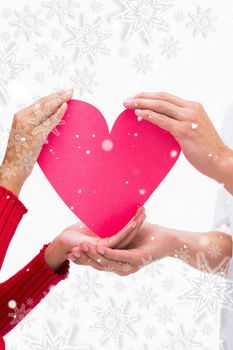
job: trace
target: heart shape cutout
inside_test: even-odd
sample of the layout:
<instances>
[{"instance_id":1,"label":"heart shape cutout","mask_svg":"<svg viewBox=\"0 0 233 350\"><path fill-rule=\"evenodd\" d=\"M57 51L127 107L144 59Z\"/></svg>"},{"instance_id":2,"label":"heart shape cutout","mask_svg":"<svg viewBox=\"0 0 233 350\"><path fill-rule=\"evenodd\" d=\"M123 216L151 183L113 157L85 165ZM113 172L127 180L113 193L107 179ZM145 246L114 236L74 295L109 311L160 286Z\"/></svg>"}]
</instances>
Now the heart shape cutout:
<instances>
[{"instance_id":1,"label":"heart shape cutout","mask_svg":"<svg viewBox=\"0 0 233 350\"><path fill-rule=\"evenodd\" d=\"M171 134L152 124L137 117L132 110L124 110L116 120L110 134L106 122L100 111L92 105L82 101L72 100L68 102L68 108L63 118L64 124L57 126L56 131L60 134L59 138L52 132L48 138L48 143L44 145L38 160L38 164L49 181L58 194L66 204L79 218L85 224L100 237L108 237L114 235L126 225L134 215L137 208L145 203L174 165L180 153L180 147Z\"/></svg>"}]
</instances>

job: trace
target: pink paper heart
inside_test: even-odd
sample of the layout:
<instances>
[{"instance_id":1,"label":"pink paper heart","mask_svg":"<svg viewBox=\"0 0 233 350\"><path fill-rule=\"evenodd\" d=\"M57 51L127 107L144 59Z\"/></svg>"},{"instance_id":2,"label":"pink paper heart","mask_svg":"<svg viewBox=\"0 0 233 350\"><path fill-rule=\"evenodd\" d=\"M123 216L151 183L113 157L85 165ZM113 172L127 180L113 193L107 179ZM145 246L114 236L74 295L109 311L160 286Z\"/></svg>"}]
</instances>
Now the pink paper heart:
<instances>
[{"instance_id":1,"label":"pink paper heart","mask_svg":"<svg viewBox=\"0 0 233 350\"><path fill-rule=\"evenodd\" d=\"M100 111L90 104L72 99L68 104L68 109L63 119L65 123L56 127L61 136L57 137L53 132L49 135L48 144L45 144L39 158L38 163L48 180L65 203L88 227L101 237L112 236L125 226L135 214L137 208L143 205L166 176L175 163L180 153L180 147L173 137L167 132L156 126L135 116L134 111L126 110L118 116L110 134L106 122Z\"/></svg>"}]
</instances>

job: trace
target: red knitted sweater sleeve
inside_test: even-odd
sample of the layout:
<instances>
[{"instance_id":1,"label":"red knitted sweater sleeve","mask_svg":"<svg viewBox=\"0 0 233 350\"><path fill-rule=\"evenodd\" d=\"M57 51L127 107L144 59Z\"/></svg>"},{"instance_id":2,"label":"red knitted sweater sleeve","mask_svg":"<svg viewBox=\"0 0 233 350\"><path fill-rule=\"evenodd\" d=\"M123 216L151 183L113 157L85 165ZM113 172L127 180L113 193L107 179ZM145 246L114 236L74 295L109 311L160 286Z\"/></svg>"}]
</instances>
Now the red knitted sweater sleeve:
<instances>
[{"instance_id":1,"label":"red knitted sweater sleeve","mask_svg":"<svg viewBox=\"0 0 233 350\"><path fill-rule=\"evenodd\" d=\"M51 287L55 285L67 277L69 269L69 262L67 259L64 263L55 273L48 267L44 259L44 252L47 246L46 244L40 251L27 265L6 281L0 284L0 350L6 349L2 337L18 324L41 300L49 291ZM22 217L27 211L25 207L13 193L0 186L0 269L1 267L8 247L18 225Z\"/></svg>"}]
</instances>

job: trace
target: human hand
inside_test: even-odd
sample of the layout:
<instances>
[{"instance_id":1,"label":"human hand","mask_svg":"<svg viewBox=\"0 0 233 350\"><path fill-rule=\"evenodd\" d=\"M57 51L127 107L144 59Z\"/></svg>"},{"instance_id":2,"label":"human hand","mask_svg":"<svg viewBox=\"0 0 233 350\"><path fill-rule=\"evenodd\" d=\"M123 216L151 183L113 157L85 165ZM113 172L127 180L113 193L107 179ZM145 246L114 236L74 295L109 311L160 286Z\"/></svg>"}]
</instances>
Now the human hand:
<instances>
[{"instance_id":1,"label":"human hand","mask_svg":"<svg viewBox=\"0 0 233 350\"><path fill-rule=\"evenodd\" d=\"M18 195L23 184L31 172L37 159L43 145L46 141L49 134L61 121L67 109L67 101L71 99L73 92L72 90L67 90L52 94L43 98L26 108L16 113L14 116L7 147L3 162L0 168L0 185L4 186Z\"/></svg>"},{"instance_id":2,"label":"human hand","mask_svg":"<svg viewBox=\"0 0 233 350\"><path fill-rule=\"evenodd\" d=\"M223 165L227 162L229 157L232 159L232 152L223 142L214 127L205 110L201 104L196 102L187 101L178 97L165 93L153 93L145 92L134 96L123 102L126 108L135 110L136 115L164 129L172 134L179 143L186 158L198 171L222 183L222 171Z\"/></svg>"},{"instance_id":3,"label":"human hand","mask_svg":"<svg viewBox=\"0 0 233 350\"><path fill-rule=\"evenodd\" d=\"M108 271L116 273L121 276L125 276L136 272L141 268L149 263L167 256L171 256L177 246L179 241L175 233L171 232L160 226L146 222L145 221L132 240L122 248L118 247L114 249L103 245L101 241L97 244L94 242L82 242L79 248L74 248L69 255L70 259L77 264L89 266L101 271Z\"/></svg>"},{"instance_id":4,"label":"human hand","mask_svg":"<svg viewBox=\"0 0 233 350\"><path fill-rule=\"evenodd\" d=\"M61 234L57 236L54 240L47 248L45 252L45 260L49 267L55 271L66 259L69 253L74 249L76 253L81 242L84 242L84 246L87 242L91 242L94 244L100 244L104 246L112 247L124 247L129 244L130 241L133 240L145 219L145 215L144 208L140 207L137 211L134 217L130 223L123 228L120 232L115 235L111 237L102 239L81 223L77 223L65 229Z\"/></svg>"}]
</instances>

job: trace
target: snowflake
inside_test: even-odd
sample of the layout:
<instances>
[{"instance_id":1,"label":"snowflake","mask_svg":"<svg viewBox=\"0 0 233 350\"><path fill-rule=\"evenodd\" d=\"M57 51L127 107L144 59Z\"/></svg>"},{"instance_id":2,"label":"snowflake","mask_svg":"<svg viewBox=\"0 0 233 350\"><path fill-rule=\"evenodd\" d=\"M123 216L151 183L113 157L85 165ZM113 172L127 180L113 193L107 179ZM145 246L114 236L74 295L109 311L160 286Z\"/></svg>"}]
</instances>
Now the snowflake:
<instances>
[{"instance_id":1,"label":"snowflake","mask_svg":"<svg viewBox=\"0 0 233 350\"><path fill-rule=\"evenodd\" d=\"M22 321L25 317L31 310L30 308L27 309L24 303L19 307L21 308L16 307L14 308L14 312L8 313L8 316L13 318L13 319L10 323L11 325L15 325Z\"/></svg>"},{"instance_id":2,"label":"snowflake","mask_svg":"<svg viewBox=\"0 0 233 350\"><path fill-rule=\"evenodd\" d=\"M180 42L173 39L175 38L171 37L169 38L165 38L164 37L163 42L160 46L161 50L161 54L164 55L169 59L172 57L177 57L178 50L179 52L180 50Z\"/></svg>"},{"instance_id":3,"label":"snowflake","mask_svg":"<svg viewBox=\"0 0 233 350\"><path fill-rule=\"evenodd\" d=\"M185 14L181 11L177 11L174 16L174 20L178 23L180 23L184 22L185 18Z\"/></svg>"},{"instance_id":4,"label":"snowflake","mask_svg":"<svg viewBox=\"0 0 233 350\"><path fill-rule=\"evenodd\" d=\"M164 307L158 307L158 314L156 314L160 323L163 322L165 325L168 322L172 322L175 315L173 311L173 308L166 305L162 306Z\"/></svg>"},{"instance_id":5,"label":"snowflake","mask_svg":"<svg viewBox=\"0 0 233 350\"><path fill-rule=\"evenodd\" d=\"M125 283L120 280L117 280L114 285L114 289L120 294L125 292L126 288L126 287Z\"/></svg>"},{"instance_id":6,"label":"snowflake","mask_svg":"<svg viewBox=\"0 0 233 350\"><path fill-rule=\"evenodd\" d=\"M32 349L41 350L89 350L89 346L78 346L73 344L73 335L76 330L74 326L70 327L68 327L59 334L55 333L53 329L55 328L54 325L47 325L49 326L44 326L43 334L41 334L41 336L37 338L33 338L30 336L25 337L24 341L28 348Z\"/></svg>"},{"instance_id":7,"label":"snowflake","mask_svg":"<svg viewBox=\"0 0 233 350\"><path fill-rule=\"evenodd\" d=\"M40 16L39 11L32 11L29 6L26 5L23 12L19 12L15 11L15 14L17 18L13 21L12 20L11 24L17 26L16 36L18 36L22 34L24 34L27 40L30 40L33 34L35 34L39 35L40 33L40 28L45 22L46 21L42 20Z\"/></svg>"},{"instance_id":8,"label":"snowflake","mask_svg":"<svg viewBox=\"0 0 233 350\"><path fill-rule=\"evenodd\" d=\"M78 320L81 316L82 312L79 307L72 307L69 311L70 318L74 320Z\"/></svg>"},{"instance_id":9,"label":"snowflake","mask_svg":"<svg viewBox=\"0 0 233 350\"><path fill-rule=\"evenodd\" d=\"M90 299L94 297L98 297L97 290L103 286L98 282L98 275L96 274L90 273L89 271L85 271L82 276L78 275L77 276L77 282L76 282L71 285L75 292L75 297L82 297L85 302L89 302L89 298Z\"/></svg>"},{"instance_id":10,"label":"snowflake","mask_svg":"<svg viewBox=\"0 0 233 350\"><path fill-rule=\"evenodd\" d=\"M25 65L16 62L16 56L15 58L16 52L17 50L15 46L13 46L9 49L4 52L0 50L0 94L4 97L2 98L7 99L8 95L8 91L7 91L9 83L13 80L14 80L18 77L18 73L22 71L25 67Z\"/></svg>"},{"instance_id":11,"label":"snowflake","mask_svg":"<svg viewBox=\"0 0 233 350\"><path fill-rule=\"evenodd\" d=\"M69 25L68 27L72 34L74 38L67 42L65 46L70 47L75 49L75 58L79 58L85 55L89 56L93 62L96 60L98 53L109 53L109 50L105 44L104 41L112 35L110 32L104 31L102 29L102 20L98 19L95 23L89 23L84 17L83 27L76 27Z\"/></svg>"},{"instance_id":12,"label":"snowflake","mask_svg":"<svg viewBox=\"0 0 233 350\"><path fill-rule=\"evenodd\" d=\"M54 292L54 291L49 294L46 293L46 298L44 302L46 303L49 310L52 309L52 310L55 314L59 309L63 310L65 309L65 305L68 301L69 300L65 298L65 293L64 291Z\"/></svg>"},{"instance_id":13,"label":"snowflake","mask_svg":"<svg viewBox=\"0 0 233 350\"><path fill-rule=\"evenodd\" d=\"M162 286L164 290L170 292L173 288L174 290L174 283L173 279L169 278L167 278L162 282Z\"/></svg>"},{"instance_id":14,"label":"snowflake","mask_svg":"<svg viewBox=\"0 0 233 350\"><path fill-rule=\"evenodd\" d=\"M23 130L20 124L21 123L17 123L16 128L12 127L10 132L8 144L8 148L15 147L15 148L17 152L21 150L21 148L26 149L28 148L28 143L26 142L32 138L27 134L29 127L23 128Z\"/></svg>"},{"instance_id":15,"label":"snowflake","mask_svg":"<svg viewBox=\"0 0 233 350\"><path fill-rule=\"evenodd\" d=\"M211 258L219 258L217 257L221 256L222 248L220 247L221 246L215 243L212 243L208 250L208 254L209 254Z\"/></svg>"},{"instance_id":16,"label":"snowflake","mask_svg":"<svg viewBox=\"0 0 233 350\"><path fill-rule=\"evenodd\" d=\"M2 31L0 34L0 41L6 44L7 43L11 40L11 36L9 32L5 31Z\"/></svg>"},{"instance_id":17,"label":"snowflake","mask_svg":"<svg viewBox=\"0 0 233 350\"><path fill-rule=\"evenodd\" d=\"M36 57L38 57L43 60L44 59L48 57L51 51L51 49L48 44L49 43L43 42L39 43L36 43L36 47L35 47L34 51L36 55Z\"/></svg>"},{"instance_id":18,"label":"snowflake","mask_svg":"<svg viewBox=\"0 0 233 350\"><path fill-rule=\"evenodd\" d=\"M161 262L158 261L154 261L151 255L148 255L150 256L146 259L142 258L142 263L139 267L139 269L144 268L144 272L145 272L151 275L151 277L154 277L155 272L160 273L162 266Z\"/></svg>"},{"instance_id":19,"label":"snowflake","mask_svg":"<svg viewBox=\"0 0 233 350\"><path fill-rule=\"evenodd\" d=\"M163 349L172 350L191 350L197 347L197 345L200 349L200 345L195 342L193 342L193 338L195 334L196 333L192 330L188 331L190 332L185 332L182 327L183 326L179 326L177 333L174 333L170 331L167 331L168 341L166 345L162 347Z\"/></svg>"},{"instance_id":20,"label":"snowflake","mask_svg":"<svg viewBox=\"0 0 233 350\"><path fill-rule=\"evenodd\" d=\"M56 28L55 28L51 30L50 34L52 39L55 40L59 40L60 38L62 33L60 29Z\"/></svg>"},{"instance_id":21,"label":"snowflake","mask_svg":"<svg viewBox=\"0 0 233 350\"><path fill-rule=\"evenodd\" d=\"M155 299L157 296L157 294L153 291L152 287L150 288L146 288L143 286L140 291L136 291L137 296L136 299L135 299L139 306L140 307L146 308L149 309L151 305L155 304Z\"/></svg>"},{"instance_id":22,"label":"snowflake","mask_svg":"<svg viewBox=\"0 0 233 350\"><path fill-rule=\"evenodd\" d=\"M74 18L75 9L79 7L80 5L77 1L73 0L51 0L51 1L44 3L44 6L49 8L50 9L48 14L47 17L49 19L53 17L57 17L59 19L60 23L63 23L66 17Z\"/></svg>"},{"instance_id":23,"label":"snowflake","mask_svg":"<svg viewBox=\"0 0 233 350\"><path fill-rule=\"evenodd\" d=\"M22 152L17 154L18 159L16 162L19 167L20 170L25 169L28 173L31 172L32 169L36 161L36 158L32 151L26 152L28 151L24 150Z\"/></svg>"},{"instance_id":24,"label":"snowflake","mask_svg":"<svg viewBox=\"0 0 233 350\"><path fill-rule=\"evenodd\" d=\"M146 338L152 339L157 335L157 331L155 327L153 326L149 326L145 328L144 335L145 333Z\"/></svg>"},{"instance_id":25,"label":"snowflake","mask_svg":"<svg viewBox=\"0 0 233 350\"><path fill-rule=\"evenodd\" d=\"M12 15L12 9L8 7L4 7L0 9L1 15L2 18L5 19L9 19Z\"/></svg>"},{"instance_id":26,"label":"snowflake","mask_svg":"<svg viewBox=\"0 0 233 350\"><path fill-rule=\"evenodd\" d=\"M47 139L48 135L50 132L54 134L56 137L60 136L60 132L57 128L56 126L62 125L66 124L64 120L59 120L59 119L54 113L53 118L48 118L45 122L40 124L41 125L36 126L32 132L32 135L36 135L40 133L42 133L43 138L45 143L48 143Z\"/></svg>"},{"instance_id":27,"label":"snowflake","mask_svg":"<svg viewBox=\"0 0 233 350\"><path fill-rule=\"evenodd\" d=\"M203 336L207 336L207 337L213 334L213 328L211 324L210 323L207 323L203 324L203 325L201 329L201 332Z\"/></svg>"},{"instance_id":28,"label":"snowflake","mask_svg":"<svg viewBox=\"0 0 233 350\"><path fill-rule=\"evenodd\" d=\"M32 299L31 297L26 300L26 304L29 306L32 306L34 303L33 297Z\"/></svg>"},{"instance_id":29,"label":"snowflake","mask_svg":"<svg viewBox=\"0 0 233 350\"><path fill-rule=\"evenodd\" d=\"M0 173L2 177L7 179L10 180L12 176L16 176L17 166L15 162L14 161L10 162L7 160L5 160L1 166L0 169Z\"/></svg>"},{"instance_id":30,"label":"snowflake","mask_svg":"<svg viewBox=\"0 0 233 350\"><path fill-rule=\"evenodd\" d=\"M72 77L71 80L74 84L74 88L76 88L78 89L80 94L82 95L86 92L93 94L93 88L99 84L95 81L95 77L96 75L94 72L90 73L87 67L85 67L82 72L77 69L75 71L75 76Z\"/></svg>"},{"instance_id":31,"label":"snowflake","mask_svg":"<svg viewBox=\"0 0 233 350\"><path fill-rule=\"evenodd\" d=\"M35 103L33 107L32 107L35 117L28 119L29 124L35 125L36 126L40 125L40 124L45 122L51 114L50 107L49 103L44 104L43 109L42 111L41 106L39 103Z\"/></svg>"},{"instance_id":32,"label":"snowflake","mask_svg":"<svg viewBox=\"0 0 233 350\"><path fill-rule=\"evenodd\" d=\"M194 301L196 310L196 318L205 311L209 311L213 315L217 315L221 307L233 310L232 283L229 281L224 279L223 276L227 271L229 266L230 258L225 258L214 270L209 267L204 255L201 253L197 253L197 265L199 270L201 271L198 277L194 277L190 278L189 274L185 274L186 279L192 287L191 289L179 298L182 301Z\"/></svg>"},{"instance_id":33,"label":"snowflake","mask_svg":"<svg viewBox=\"0 0 233 350\"><path fill-rule=\"evenodd\" d=\"M92 0L90 4L90 7L92 11L97 13L103 10L103 2L101 1L96 0Z\"/></svg>"},{"instance_id":34,"label":"snowflake","mask_svg":"<svg viewBox=\"0 0 233 350\"><path fill-rule=\"evenodd\" d=\"M112 304L110 300L107 300L105 309L101 309L96 307L93 309L98 319L97 323L96 323L90 327L101 332L100 343L102 343L109 339L113 341L117 346L119 342L120 335L129 335L134 336L128 325L137 320L137 315L130 315L125 313L126 306L125 302L119 305L115 306Z\"/></svg>"},{"instance_id":35,"label":"snowflake","mask_svg":"<svg viewBox=\"0 0 233 350\"><path fill-rule=\"evenodd\" d=\"M188 254L188 249L184 247L181 247L181 248L177 250L177 248L174 253L174 257L179 259L183 261L184 263L188 263L190 258L192 257Z\"/></svg>"},{"instance_id":36,"label":"snowflake","mask_svg":"<svg viewBox=\"0 0 233 350\"><path fill-rule=\"evenodd\" d=\"M123 58L126 58L129 54L130 51L128 47L126 46L121 46L118 51L119 56Z\"/></svg>"},{"instance_id":37,"label":"snowflake","mask_svg":"<svg viewBox=\"0 0 233 350\"><path fill-rule=\"evenodd\" d=\"M128 40L132 36L139 33L143 35L145 39L150 41L152 39L152 35L155 28L159 30L167 30L169 27L165 21L161 14L171 8L171 4L167 3L166 5L164 2L157 0L136 0L132 1L124 0L119 0L125 8L124 11L114 16L113 15L113 19L129 23L129 28L126 35L125 39Z\"/></svg>"},{"instance_id":38,"label":"snowflake","mask_svg":"<svg viewBox=\"0 0 233 350\"><path fill-rule=\"evenodd\" d=\"M38 72L36 72L34 76L34 79L37 83L42 84L45 80L45 76L44 72L40 71Z\"/></svg>"},{"instance_id":39,"label":"snowflake","mask_svg":"<svg viewBox=\"0 0 233 350\"><path fill-rule=\"evenodd\" d=\"M120 263L120 268L123 272L128 273L130 273L132 270L133 269L131 264L127 263Z\"/></svg>"},{"instance_id":40,"label":"snowflake","mask_svg":"<svg viewBox=\"0 0 233 350\"><path fill-rule=\"evenodd\" d=\"M135 67L138 74L141 73L145 74L152 70L152 66L153 62L152 57L147 54L148 55L144 55L140 53L139 56L134 58L134 62L132 66L134 69Z\"/></svg>"},{"instance_id":41,"label":"snowflake","mask_svg":"<svg viewBox=\"0 0 233 350\"><path fill-rule=\"evenodd\" d=\"M66 66L67 66L67 62L65 60L64 56L60 57L57 56L57 55L54 57L55 58L50 60L50 64L49 68L51 71L53 75L57 75L56 74L60 76L66 71L67 71Z\"/></svg>"},{"instance_id":42,"label":"snowflake","mask_svg":"<svg viewBox=\"0 0 233 350\"><path fill-rule=\"evenodd\" d=\"M186 26L192 28L193 30L193 36L195 36L199 34L202 34L204 38L207 38L209 32L214 32L216 29L215 24L218 19L214 16L212 14L212 10L213 9L209 8L205 11L200 8L200 6L197 6L196 13L190 13L188 14L191 20Z\"/></svg>"}]
</instances>

